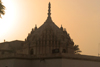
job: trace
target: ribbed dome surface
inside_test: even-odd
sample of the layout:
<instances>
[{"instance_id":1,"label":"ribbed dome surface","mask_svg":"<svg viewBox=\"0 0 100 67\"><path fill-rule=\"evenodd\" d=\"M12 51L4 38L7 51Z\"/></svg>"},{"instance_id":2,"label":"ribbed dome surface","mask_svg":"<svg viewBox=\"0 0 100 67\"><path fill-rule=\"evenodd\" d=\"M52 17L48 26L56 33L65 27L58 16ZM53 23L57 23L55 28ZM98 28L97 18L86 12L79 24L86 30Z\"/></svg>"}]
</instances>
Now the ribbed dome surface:
<instances>
[{"instance_id":1,"label":"ribbed dome surface","mask_svg":"<svg viewBox=\"0 0 100 67\"><path fill-rule=\"evenodd\" d=\"M41 25L38 29L35 25L35 29L33 30L32 28L31 34L30 32L27 38L26 37L24 48L28 48L30 52L30 50L33 51L29 54L32 54L34 49L34 53L38 54L50 54L51 53L52 55L53 50L58 50L58 53L60 50L60 53L65 52L66 53L71 52L69 53L74 53L73 48L74 43L71 39L69 35L66 31L65 29L64 31L62 25L60 29L52 20L50 14L51 16L50 9L51 8L50 5L51 5L49 2L49 5L48 16L46 20L43 24L44 25Z\"/></svg>"}]
</instances>

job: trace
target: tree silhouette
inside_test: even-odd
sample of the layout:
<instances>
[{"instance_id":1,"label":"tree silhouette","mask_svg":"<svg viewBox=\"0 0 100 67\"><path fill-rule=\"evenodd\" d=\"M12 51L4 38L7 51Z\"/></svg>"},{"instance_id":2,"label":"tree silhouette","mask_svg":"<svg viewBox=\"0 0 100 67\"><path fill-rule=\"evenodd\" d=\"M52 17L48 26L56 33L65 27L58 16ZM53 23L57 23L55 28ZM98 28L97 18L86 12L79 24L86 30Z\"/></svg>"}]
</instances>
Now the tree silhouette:
<instances>
[{"instance_id":1,"label":"tree silhouette","mask_svg":"<svg viewBox=\"0 0 100 67\"><path fill-rule=\"evenodd\" d=\"M83 52L79 49L79 45L75 45L74 48L75 55L76 54L80 54L80 52Z\"/></svg>"},{"instance_id":2,"label":"tree silhouette","mask_svg":"<svg viewBox=\"0 0 100 67\"><path fill-rule=\"evenodd\" d=\"M0 0L0 18L2 18L1 15L4 15L5 13L5 6L3 5L1 0Z\"/></svg>"}]
</instances>

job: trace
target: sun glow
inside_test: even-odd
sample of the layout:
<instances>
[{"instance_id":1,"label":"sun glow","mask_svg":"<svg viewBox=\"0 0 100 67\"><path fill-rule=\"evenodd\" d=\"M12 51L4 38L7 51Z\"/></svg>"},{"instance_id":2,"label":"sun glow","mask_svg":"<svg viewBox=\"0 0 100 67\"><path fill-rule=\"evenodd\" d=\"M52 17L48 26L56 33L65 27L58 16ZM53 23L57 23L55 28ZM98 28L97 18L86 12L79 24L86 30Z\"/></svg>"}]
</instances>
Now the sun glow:
<instances>
[{"instance_id":1,"label":"sun glow","mask_svg":"<svg viewBox=\"0 0 100 67\"><path fill-rule=\"evenodd\" d=\"M15 23L14 24L15 16L15 12L16 12L15 8L16 8L12 0L2 0L3 4L6 8L5 11L5 15L1 17L3 18L1 19L0 20L0 37L3 38L1 37L5 38L3 37L10 32L11 32L12 29Z\"/></svg>"}]
</instances>

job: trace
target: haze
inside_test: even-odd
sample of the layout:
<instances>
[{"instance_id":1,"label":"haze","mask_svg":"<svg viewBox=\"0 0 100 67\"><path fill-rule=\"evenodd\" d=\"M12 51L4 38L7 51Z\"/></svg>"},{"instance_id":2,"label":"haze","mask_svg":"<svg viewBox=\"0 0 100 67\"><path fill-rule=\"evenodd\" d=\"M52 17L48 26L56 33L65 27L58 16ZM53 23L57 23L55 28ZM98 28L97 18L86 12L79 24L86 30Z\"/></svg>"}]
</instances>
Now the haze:
<instances>
[{"instance_id":1,"label":"haze","mask_svg":"<svg viewBox=\"0 0 100 67\"><path fill-rule=\"evenodd\" d=\"M98 48L100 49L100 47L98 47L100 44L100 10L100 0L2 0L2 1L6 8L6 13L3 17L2 15L2 19L0 19L0 42L3 42L5 38L6 41L19 40L25 40L25 39L27 36L35 26L36 23L38 28L40 26L45 22L45 21L47 17L48 7L48 3L51 2L51 15L52 19L59 28L61 25L61 23L63 27L66 28L67 31L70 35L76 45L79 45L79 47L82 52L81 54L89 55L93 55L97 56L99 51Z\"/></svg>"}]
</instances>

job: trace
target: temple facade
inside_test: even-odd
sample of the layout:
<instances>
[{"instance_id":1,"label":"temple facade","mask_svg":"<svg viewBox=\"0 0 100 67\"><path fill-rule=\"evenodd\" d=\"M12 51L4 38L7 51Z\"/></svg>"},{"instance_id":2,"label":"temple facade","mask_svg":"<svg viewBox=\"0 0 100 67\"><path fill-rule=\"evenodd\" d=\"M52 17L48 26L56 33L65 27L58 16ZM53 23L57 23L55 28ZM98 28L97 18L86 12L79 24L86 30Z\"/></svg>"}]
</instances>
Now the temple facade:
<instances>
[{"instance_id":1,"label":"temple facade","mask_svg":"<svg viewBox=\"0 0 100 67\"><path fill-rule=\"evenodd\" d=\"M6 41L2 43L0 43L0 67L100 67L100 57L94 56L90 56L78 54L75 54L74 43L65 29L63 29L62 24L60 28L52 21L51 14L51 5L49 2L48 12L48 16L46 20L43 25L41 25L38 29L36 25L35 24L35 28L30 32L25 40L25 41L16 40L14 41L8 42Z\"/></svg>"},{"instance_id":2,"label":"temple facade","mask_svg":"<svg viewBox=\"0 0 100 67\"><path fill-rule=\"evenodd\" d=\"M5 41L2 43L0 43L0 55L14 54L25 55L39 56L43 56L58 54L63 54L61 53L68 54L66 53L70 54L74 54L74 44L73 40L72 40L67 32L62 26L62 24L60 28L52 21L51 14L51 5L49 1L48 8L48 16L45 22L44 22L38 29L36 24L35 27L35 28L30 32L25 40L25 41L16 40L14 41L9 42Z\"/></svg>"},{"instance_id":3,"label":"temple facade","mask_svg":"<svg viewBox=\"0 0 100 67\"><path fill-rule=\"evenodd\" d=\"M74 48L73 50L74 43L70 37L66 30L65 31L61 25L60 29L52 20L51 15L51 11L50 7L51 9L51 4L49 3L48 11L48 15L47 20L43 23L45 24L41 25L38 29L36 25L35 26L34 30L33 28L32 30L29 34L27 38L26 37L25 42L23 46L23 50L21 51L24 51L23 54L36 55L46 55L60 53L67 53L74 54Z\"/></svg>"}]
</instances>

